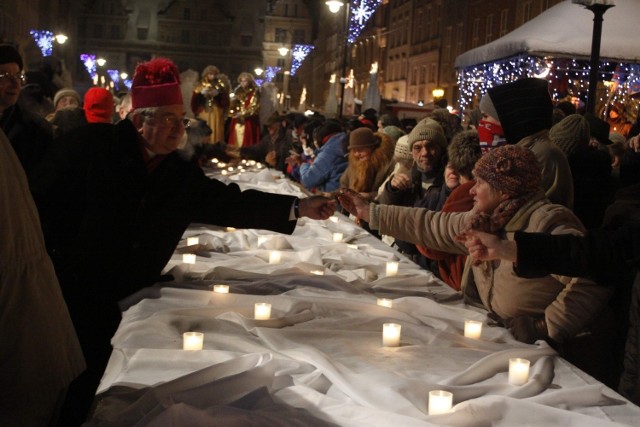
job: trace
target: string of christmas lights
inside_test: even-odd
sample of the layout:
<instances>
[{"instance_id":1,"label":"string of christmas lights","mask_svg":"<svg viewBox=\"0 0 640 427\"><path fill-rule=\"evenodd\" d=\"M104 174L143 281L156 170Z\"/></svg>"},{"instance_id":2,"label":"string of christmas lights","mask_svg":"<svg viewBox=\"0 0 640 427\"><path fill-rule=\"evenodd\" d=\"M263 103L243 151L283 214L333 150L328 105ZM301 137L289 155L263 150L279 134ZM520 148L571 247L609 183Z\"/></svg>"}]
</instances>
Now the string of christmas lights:
<instances>
[{"instance_id":1,"label":"string of christmas lights","mask_svg":"<svg viewBox=\"0 0 640 427\"><path fill-rule=\"evenodd\" d=\"M539 57L527 55L520 55L515 57L465 68L458 71L457 80L460 91L458 101L461 111L472 106L474 99L479 100L488 89L495 86L527 77L534 77L543 78L549 81L553 99L558 100L570 97L578 98L584 102L587 96L590 68L589 61L572 58L561 58ZM600 80L604 82L607 89L606 99L603 95L599 98L600 104L609 104L617 101L626 103L629 92L636 92L640 90L640 64L614 63L607 61L600 61Z\"/></svg>"},{"instance_id":2,"label":"string of christmas lights","mask_svg":"<svg viewBox=\"0 0 640 427\"><path fill-rule=\"evenodd\" d=\"M350 14L348 38L348 43L353 44L364 28L367 22L375 12L377 8L381 3L382 0L350 0Z\"/></svg>"},{"instance_id":3,"label":"string of christmas lights","mask_svg":"<svg viewBox=\"0 0 640 427\"><path fill-rule=\"evenodd\" d=\"M97 75L96 68L96 55L83 53L80 56L81 61L92 78Z\"/></svg>"},{"instance_id":4,"label":"string of christmas lights","mask_svg":"<svg viewBox=\"0 0 640 427\"><path fill-rule=\"evenodd\" d=\"M296 44L293 46L292 53L291 76L294 76L297 70L300 66L303 61L314 48L314 45Z\"/></svg>"}]
</instances>

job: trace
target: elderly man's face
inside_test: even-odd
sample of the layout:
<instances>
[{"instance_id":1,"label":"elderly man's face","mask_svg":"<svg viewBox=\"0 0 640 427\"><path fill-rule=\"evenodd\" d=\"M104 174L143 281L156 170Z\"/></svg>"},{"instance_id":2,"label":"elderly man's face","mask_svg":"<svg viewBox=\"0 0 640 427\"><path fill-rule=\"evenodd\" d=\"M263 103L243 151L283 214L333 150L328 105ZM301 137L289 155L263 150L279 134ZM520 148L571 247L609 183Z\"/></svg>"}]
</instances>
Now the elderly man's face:
<instances>
[{"instance_id":1,"label":"elderly man's face","mask_svg":"<svg viewBox=\"0 0 640 427\"><path fill-rule=\"evenodd\" d=\"M21 78L21 74L20 69L17 63L9 63L5 64L0 64L0 112L14 105L17 101L23 82Z\"/></svg>"},{"instance_id":2,"label":"elderly man's face","mask_svg":"<svg viewBox=\"0 0 640 427\"><path fill-rule=\"evenodd\" d=\"M437 144L429 140L416 141L412 146L412 155L415 163L418 169L423 172L428 172L440 166L441 150Z\"/></svg>"},{"instance_id":3,"label":"elderly man's face","mask_svg":"<svg viewBox=\"0 0 640 427\"><path fill-rule=\"evenodd\" d=\"M149 117L143 117L137 116L141 125L141 133L144 139L143 145L150 151L156 154L162 155L171 153L177 149L185 133L184 118L185 114L183 105L172 105L168 106L159 107L153 116ZM136 125L139 129L140 126Z\"/></svg>"}]
</instances>

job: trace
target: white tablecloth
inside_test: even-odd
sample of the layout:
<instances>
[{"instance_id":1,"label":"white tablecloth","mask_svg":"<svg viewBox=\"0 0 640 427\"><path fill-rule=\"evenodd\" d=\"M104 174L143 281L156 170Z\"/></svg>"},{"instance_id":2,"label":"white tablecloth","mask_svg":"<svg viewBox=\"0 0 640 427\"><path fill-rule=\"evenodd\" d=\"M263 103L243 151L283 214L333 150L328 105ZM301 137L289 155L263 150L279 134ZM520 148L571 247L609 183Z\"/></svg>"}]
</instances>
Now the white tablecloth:
<instances>
[{"instance_id":1,"label":"white tablecloth","mask_svg":"<svg viewBox=\"0 0 640 427\"><path fill-rule=\"evenodd\" d=\"M123 320L112 342L114 351L98 392L98 406L90 425L265 425L418 426L441 425L461 426L480 425L638 425L640 409L562 359L544 342L529 346L514 340L504 328L488 327L484 311L465 305L454 291L386 245L368 234L340 214L336 222L302 219L291 237L260 230L229 230L194 224L184 235L200 237L198 246L180 245L165 271L175 276L175 282L143 290L123 302ZM291 194L299 191L294 185L263 170L260 174L245 173L231 178L248 186ZM530 379L524 386L511 386L507 380L509 357L528 358L532 363ZM454 409L448 414L428 416L428 391L438 389L454 393ZM382 324L389 322L402 324L401 347L382 347ZM182 351L182 332L199 331L204 333L204 351ZM485 321L480 341L463 337L464 319ZM256 302L272 303L272 317L268 320L254 320L253 307ZM385 265L388 260L400 261L398 276L386 277ZM210 290L217 283L229 284L231 294L215 294ZM182 253L197 253L196 265L182 264ZM281 264L269 264L269 252L278 249L282 254ZM393 298L393 308L377 306L376 297ZM333 242L332 232L343 232L344 241ZM324 270L324 276L312 274L311 270Z\"/></svg>"}]
</instances>

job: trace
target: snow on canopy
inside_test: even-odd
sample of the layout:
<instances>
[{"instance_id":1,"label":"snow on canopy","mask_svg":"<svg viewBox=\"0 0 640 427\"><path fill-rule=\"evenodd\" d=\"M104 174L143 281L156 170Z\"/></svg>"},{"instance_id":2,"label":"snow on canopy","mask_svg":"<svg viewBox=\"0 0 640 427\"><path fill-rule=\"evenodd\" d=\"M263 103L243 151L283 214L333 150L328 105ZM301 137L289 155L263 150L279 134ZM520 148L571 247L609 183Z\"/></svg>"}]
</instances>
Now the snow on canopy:
<instances>
[{"instance_id":1,"label":"snow on canopy","mask_svg":"<svg viewBox=\"0 0 640 427\"><path fill-rule=\"evenodd\" d=\"M556 5L504 36L492 42L466 52L456 57L455 68L463 68L486 63L522 54L537 56L569 57L587 60L591 54L591 49L594 13L582 6L569 0ZM604 60L616 60L634 63L640 62L640 26L638 20L640 16L640 0L615 0L615 6L607 10L604 15L600 56Z\"/></svg>"}]
</instances>

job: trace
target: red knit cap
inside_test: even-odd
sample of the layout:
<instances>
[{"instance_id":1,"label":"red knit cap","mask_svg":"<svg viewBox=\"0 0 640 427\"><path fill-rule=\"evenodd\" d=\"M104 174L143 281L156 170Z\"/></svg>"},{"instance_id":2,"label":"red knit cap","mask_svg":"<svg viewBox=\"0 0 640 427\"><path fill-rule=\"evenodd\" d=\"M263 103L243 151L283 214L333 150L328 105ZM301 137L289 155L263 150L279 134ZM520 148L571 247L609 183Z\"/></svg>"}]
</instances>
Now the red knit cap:
<instances>
[{"instance_id":1,"label":"red knit cap","mask_svg":"<svg viewBox=\"0 0 640 427\"><path fill-rule=\"evenodd\" d=\"M98 87L92 87L85 93L83 106L88 123L111 123L113 115L115 111L115 107L113 95L106 89Z\"/></svg>"},{"instance_id":2,"label":"red knit cap","mask_svg":"<svg viewBox=\"0 0 640 427\"><path fill-rule=\"evenodd\" d=\"M511 197L516 197L522 195L535 193L541 189L541 168L533 152L526 148L515 145L504 146L491 150L480 158L475 165L474 172L474 176L482 179L488 183L491 187L503 192Z\"/></svg>"},{"instance_id":3,"label":"red knit cap","mask_svg":"<svg viewBox=\"0 0 640 427\"><path fill-rule=\"evenodd\" d=\"M156 58L152 60L138 65L135 71L132 83L132 109L152 107L157 107L171 105L183 105L183 100L180 85L180 80L177 66L170 60L166 58Z\"/></svg>"}]
</instances>

